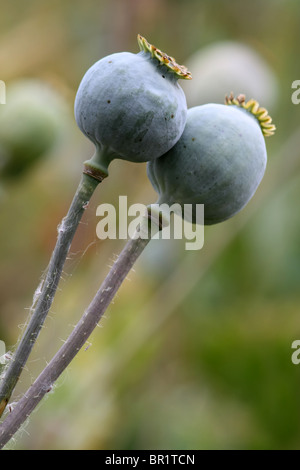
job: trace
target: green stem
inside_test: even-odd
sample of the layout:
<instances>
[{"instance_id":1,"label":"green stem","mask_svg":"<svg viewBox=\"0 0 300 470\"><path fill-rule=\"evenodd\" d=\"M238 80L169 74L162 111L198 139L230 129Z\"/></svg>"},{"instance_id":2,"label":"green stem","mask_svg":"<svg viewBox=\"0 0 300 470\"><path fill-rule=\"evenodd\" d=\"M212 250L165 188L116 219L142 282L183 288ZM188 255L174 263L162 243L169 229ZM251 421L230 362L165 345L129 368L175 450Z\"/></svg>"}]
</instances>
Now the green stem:
<instances>
[{"instance_id":1,"label":"green stem","mask_svg":"<svg viewBox=\"0 0 300 470\"><path fill-rule=\"evenodd\" d=\"M129 240L87 309L69 337L33 384L19 401L15 407L0 426L0 450L7 443L28 417L45 395L45 394L51 390L53 384L69 364L86 342L88 338L97 325L116 293L137 259L143 251L151 239L148 235L150 222L147 215L143 220L143 222L135 237ZM148 236L138 236L143 233ZM158 226L156 230L161 230Z\"/></svg>"},{"instance_id":2,"label":"green stem","mask_svg":"<svg viewBox=\"0 0 300 470\"><path fill-rule=\"evenodd\" d=\"M46 276L33 313L30 319L26 329L8 366L4 376L0 384L0 418L9 400L21 374L48 313L54 298L69 249L78 225L94 191L101 180L100 176L94 177L87 174L83 174L75 195L67 215L58 228L58 238L48 268Z\"/></svg>"}]
</instances>

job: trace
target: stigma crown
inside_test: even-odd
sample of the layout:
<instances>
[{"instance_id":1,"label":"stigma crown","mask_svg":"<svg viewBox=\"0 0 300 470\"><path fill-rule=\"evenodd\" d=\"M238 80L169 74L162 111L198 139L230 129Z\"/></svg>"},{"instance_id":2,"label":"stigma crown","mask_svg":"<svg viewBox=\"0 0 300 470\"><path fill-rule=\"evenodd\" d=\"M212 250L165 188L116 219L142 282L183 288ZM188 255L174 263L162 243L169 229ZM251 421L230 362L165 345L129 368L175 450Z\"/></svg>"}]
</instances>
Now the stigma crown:
<instances>
[{"instance_id":1,"label":"stigma crown","mask_svg":"<svg viewBox=\"0 0 300 470\"><path fill-rule=\"evenodd\" d=\"M229 96L225 95L225 105L235 105L241 107L249 112L255 116L259 123L263 134L266 137L273 135L275 133L276 127L272 122L272 118L270 117L266 108L260 107L258 102L256 100L252 99L246 102L244 93L234 97L232 91Z\"/></svg>"},{"instance_id":2,"label":"stigma crown","mask_svg":"<svg viewBox=\"0 0 300 470\"><path fill-rule=\"evenodd\" d=\"M163 65L170 69L178 78L185 79L192 79L192 75L184 65L179 65L174 58L168 55L149 43L145 38L138 34L137 38L139 46L141 51L149 52L153 58L155 58Z\"/></svg>"}]
</instances>

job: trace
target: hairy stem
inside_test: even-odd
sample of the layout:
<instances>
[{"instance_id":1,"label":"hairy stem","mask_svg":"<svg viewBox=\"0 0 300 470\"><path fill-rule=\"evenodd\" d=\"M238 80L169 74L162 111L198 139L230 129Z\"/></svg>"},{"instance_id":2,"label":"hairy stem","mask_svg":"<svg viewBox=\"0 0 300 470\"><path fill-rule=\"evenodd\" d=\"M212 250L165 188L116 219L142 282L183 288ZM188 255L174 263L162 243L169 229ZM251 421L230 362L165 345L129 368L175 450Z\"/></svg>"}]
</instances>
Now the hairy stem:
<instances>
[{"instance_id":1,"label":"hairy stem","mask_svg":"<svg viewBox=\"0 0 300 470\"><path fill-rule=\"evenodd\" d=\"M137 232L135 237L129 240L90 304L80 320L66 341L40 375L0 426L0 450L7 443L28 417L45 395L45 394L51 390L53 384L69 364L86 342L88 338L97 325L119 288L137 259L143 251L151 238L148 235L148 225L151 225L147 215L143 220L140 227ZM157 230L161 229L157 225Z\"/></svg>"},{"instance_id":2,"label":"hairy stem","mask_svg":"<svg viewBox=\"0 0 300 470\"><path fill-rule=\"evenodd\" d=\"M67 215L58 228L58 236L55 248L52 255L43 284L31 317L24 333L11 360L3 378L0 384L0 418L10 398L42 327L49 311L54 298L69 249L75 233L85 209L100 180L86 174L83 174L75 195Z\"/></svg>"}]
</instances>

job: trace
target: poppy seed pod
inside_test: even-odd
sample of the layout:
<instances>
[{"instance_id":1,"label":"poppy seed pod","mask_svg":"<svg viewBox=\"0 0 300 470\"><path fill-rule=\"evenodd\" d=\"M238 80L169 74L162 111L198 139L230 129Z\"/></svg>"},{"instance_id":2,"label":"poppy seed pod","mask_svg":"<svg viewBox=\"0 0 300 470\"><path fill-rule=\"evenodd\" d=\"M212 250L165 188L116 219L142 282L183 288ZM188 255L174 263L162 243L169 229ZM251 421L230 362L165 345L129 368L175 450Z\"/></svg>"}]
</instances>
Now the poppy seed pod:
<instances>
[{"instance_id":1,"label":"poppy seed pod","mask_svg":"<svg viewBox=\"0 0 300 470\"><path fill-rule=\"evenodd\" d=\"M6 105L2 106L0 111L0 173L5 178L14 178L20 176L31 168L36 162L47 154L53 147L60 137L62 132L61 127L62 117L65 113L65 103L61 96L45 82L38 80L24 79L16 82L8 86Z\"/></svg>"},{"instance_id":2,"label":"poppy seed pod","mask_svg":"<svg viewBox=\"0 0 300 470\"><path fill-rule=\"evenodd\" d=\"M232 95L226 99L226 105L216 104L209 104L195 107L188 110L186 127L180 139L174 147L160 158L149 163L147 167L148 176L153 186L159 195L158 204L166 203L170 205L178 203L182 206L186 204L204 204L204 224L209 225L225 221L240 211L252 197L261 181L266 168L267 158L264 136L271 135L276 130L266 110L260 107L256 101L250 100L246 104L244 94L235 99ZM196 223L194 212L192 219Z\"/></svg>"},{"instance_id":3,"label":"poppy seed pod","mask_svg":"<svg viewBox=\"0 0 300 470\"><path fill-rule=\"evenodd\" d=\"M148 43L142 36L138 35L138 41L141 51L136 54L125 52L115 53L103 58L94 64L85 74L80 84L75 100L75 118L80 130L96 145L96 153L92 160L93 166L107 177L109 163L116 158L137 162L143 162L152 160L166 153L178 140L182 133L186 122L187 110L185 95L178 82L179 78L190 79L191 75L184 66L179 66L174 59Z\"/></svg>"},{"instance_id":4,"label":"poppy seed pod","mask_svg":"<svg viewBox=\"0 0 300 470\"><path fill-rule=\"evenodd\" d=\"M274 109L278 101L279 93L278 81L274 71L266 59L254 48L239 41L225 40L221 40L207 45L192 54L187 60L187 65L193 72L193 81L186 86L183 82L183 89L186 95L188 108L208 103L222 103L224 96L223 90L242 89L247 96L255 96L257 100L263 102L266 107Z\"/></svg>"}]
</instances>

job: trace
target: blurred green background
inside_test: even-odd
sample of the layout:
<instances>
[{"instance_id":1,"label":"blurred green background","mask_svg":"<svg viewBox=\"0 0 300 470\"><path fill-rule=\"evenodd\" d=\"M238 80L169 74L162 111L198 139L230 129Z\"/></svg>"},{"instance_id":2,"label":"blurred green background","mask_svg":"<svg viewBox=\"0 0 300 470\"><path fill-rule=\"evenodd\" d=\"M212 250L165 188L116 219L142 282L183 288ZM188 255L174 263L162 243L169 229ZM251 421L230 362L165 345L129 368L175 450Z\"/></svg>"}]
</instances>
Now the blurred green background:
<instances>
[{"instance_id":1,"label":"blurred green background","mask_svg":"<svg viewBox=\"0 0 300 470\"><path fill-rule=\"evenodd\" d=\"M278 129L272 138L267 139L269 162L267 172L253 200L236 218L205 229L205 242L202 251L185 251L184 241L151 241L87 344L8 447L14 449L300 449L300 368L291 361L293 340L300 339L300 107L291 103L292 81L299 79L300 5L298 0L77 0L27 1L1 2L0 29L0 79L7 83L7 105L0 105L0 120L6 106L8 106L9 91L13 83L34 78L50 86L56 97L56 143L24 173L1 181L0 218L0 338L13 350L28 316L34 292L46 267L56 239L56 228L67 210L81 174L82 162L93 154L93 147L77 128L72 113L76 90L85 71L98 59L113 52L139 50L136 43L137 32L153 44L189 67L195 80L183 84L190 106L212 101L221 102L225 94L245 92L267 107ZM114 160L110 168L110 176L98 187L72 245L56 299L13 398L16 402L65 340L109 270L109 267L124 245L124 240L99 241L96 236L96 207L103 202L117 205L119 195L127 195L129 204L155 202L156 196L146 175L146 165Z\"/></svg>"}]
</instances>

